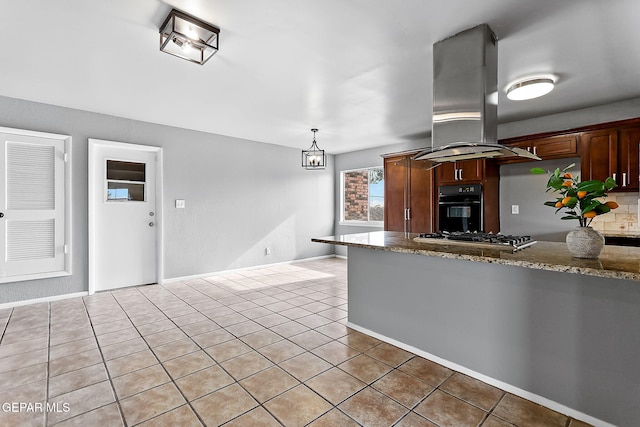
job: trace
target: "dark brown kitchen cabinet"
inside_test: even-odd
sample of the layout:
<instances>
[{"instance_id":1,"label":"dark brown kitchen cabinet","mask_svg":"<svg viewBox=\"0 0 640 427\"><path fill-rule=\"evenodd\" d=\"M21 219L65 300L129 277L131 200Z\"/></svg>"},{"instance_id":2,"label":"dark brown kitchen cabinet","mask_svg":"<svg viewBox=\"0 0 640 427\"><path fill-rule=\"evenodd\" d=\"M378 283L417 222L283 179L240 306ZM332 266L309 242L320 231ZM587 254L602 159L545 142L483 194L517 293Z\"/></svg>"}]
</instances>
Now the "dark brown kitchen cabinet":
<instances>
[{"instance_id":1,"label":"dark brown kitchen cabinet","mask_svg":"<svg viewBox=\"0 0 640 427\"><path fill-rule=\"evenodd\" d=\"M566 158L578 156L578 149L577 134L566 134L539 138L517 138L509 140L505 140L500 142L506 145L523 149L530 152L544 160ZM497 158L498 163L501 164L536 161L531 159L520 157Z\"/></svg>"},{"instance_id":2,"label":"dark brown kitchen cabinet","mask_svg":"<svg viewBox=\"0 0 640 427\"><path fill-rule=\"evenodd\" d=\"M640 127L621 129L618 136L618 167L621 181L618 185L620 186L620 190L632 192L637 192L640 188L640 170L639 166L640 160Z\"/></svg>"},{"instance_id":3,"label":"dark brown kitchen cabinet","mask_svg":"<svg viewBox=\"0 0 640 427\"><path fill-rule=\"evenodd\" d=\"M389 231L398 231L420 233L433 232L433 214L434 210L433 187L433 171L427 169L424 162L413 160L410 155L400 155L384 159L384 197L385 201L384 218L384 230Z\"/></svg>"},{"instance_id":4,"label":"dark brown kitchen cabinet","mask_svg":"<svg viewBox=\"0 0 640 427\"><path fill-rule=\"evenodd\" d=\"M606 129L580 133L581 169L581 180L604 180L608 177L612 177L618 185L613 191L626 192L634 192L639 190L638 161L639 163L638 148L640 141L640 128L636 127L617 129Z\"/></svg>"},{"instance_id":5,"label":"dark brown kitchen cabinet","mask_svg":"<svg viewBox=\"0 0 640 427\"><path fill-rule=\"evenodd\" d=\"M484 160L464 160L466 161L447 162L436 167L439 185L458 184L481 181L483 177Z\"/></svg>"}]
</instances>

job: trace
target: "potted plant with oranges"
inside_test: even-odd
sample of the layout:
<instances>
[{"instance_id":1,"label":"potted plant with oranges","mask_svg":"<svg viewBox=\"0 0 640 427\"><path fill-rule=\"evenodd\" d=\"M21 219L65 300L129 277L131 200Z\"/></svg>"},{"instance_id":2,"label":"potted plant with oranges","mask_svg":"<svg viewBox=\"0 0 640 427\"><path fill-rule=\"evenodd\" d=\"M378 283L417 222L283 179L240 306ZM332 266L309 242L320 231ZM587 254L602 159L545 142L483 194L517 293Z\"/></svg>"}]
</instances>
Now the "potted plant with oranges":
<instances>
[{"instance_id":1,"label":"potted plant with oranges","mask_svg":"<svg viewBox=\"0 0 640 427\"><path fill-rule=\"evenodd\" d=\"M603 235L589 226L596 216L605 214L618 207L617 203L613 201L606 202L602 199L607 197L607 192L616 187L615 181L609 176L605 181L593 180L581 182L568 171L576 164L572 164L561 170L558 168L549 174L546 192L551 191L560 193L556 200L544 202L545 205L556 208L556 213L563 211L562 220L578 220L580 226L567 235L567 247L574 257L581 258L598 258L604 246L604 239ZM543 174L548 173L543 168L531 168L531 174Z\"/></svg>"}]
</instances>

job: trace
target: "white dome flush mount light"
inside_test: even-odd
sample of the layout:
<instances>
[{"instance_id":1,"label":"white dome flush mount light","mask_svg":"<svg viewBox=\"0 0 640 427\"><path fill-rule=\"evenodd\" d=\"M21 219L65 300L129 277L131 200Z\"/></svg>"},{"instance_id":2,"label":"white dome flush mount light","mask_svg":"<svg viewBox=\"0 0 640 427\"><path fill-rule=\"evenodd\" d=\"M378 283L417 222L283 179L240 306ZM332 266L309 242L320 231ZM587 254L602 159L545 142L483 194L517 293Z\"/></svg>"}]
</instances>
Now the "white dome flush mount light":
<instances>
[{"instance_id":1,"label":"white dome flush mount light","mask_svg":"<svg viewBox=\"0 0 640 427\"><path fill-rule=\"evenodd\" d=\"M525 79L521 79L512 83L507 87L506 92L508 99L513 100L527 100L537 98L547 94L553 90L555 85L555 82L553 78L546 76L539 76L537 77L529 77Z\"/></svg>"}]
</instances>

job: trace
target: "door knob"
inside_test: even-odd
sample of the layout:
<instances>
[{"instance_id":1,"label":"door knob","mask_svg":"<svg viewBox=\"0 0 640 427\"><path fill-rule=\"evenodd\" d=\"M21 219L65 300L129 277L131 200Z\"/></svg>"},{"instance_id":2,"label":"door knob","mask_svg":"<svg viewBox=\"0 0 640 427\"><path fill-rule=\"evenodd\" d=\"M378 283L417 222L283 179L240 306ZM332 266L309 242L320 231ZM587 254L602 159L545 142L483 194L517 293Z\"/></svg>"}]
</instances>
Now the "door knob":
<instances>
[{"instance_id":1,"label":"door knob","mask_svg":"<svg viewBox=\"0 0 640 427\"><path fill-rule=\"evenodd\" d=\"M3 218L4 217L4 213L0 212L0 218Z\"/></svg>"},{"instance_id":2,"label":"door knob","mask_svg":"<svg viewBox=\"0 0 640 427\"><path fill-rule=\"evenodd\" d=\"M149 222L149 227L152 227L156 224L154 222Z\"/></svg>"}]
</instances>

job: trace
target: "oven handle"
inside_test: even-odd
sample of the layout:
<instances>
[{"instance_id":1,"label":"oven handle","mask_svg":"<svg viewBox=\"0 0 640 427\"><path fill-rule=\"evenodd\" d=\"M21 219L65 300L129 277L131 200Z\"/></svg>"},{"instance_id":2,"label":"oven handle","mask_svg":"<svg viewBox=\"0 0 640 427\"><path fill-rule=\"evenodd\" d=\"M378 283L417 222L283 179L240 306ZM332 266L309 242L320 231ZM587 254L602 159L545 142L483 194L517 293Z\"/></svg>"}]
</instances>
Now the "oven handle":
<instances>
[{"instance_id":1,"label":"oven handle","mask_svg":"<svg viewBox=\"0 0 640 427\"><path fill-rule=\"evenodd\" d=\"M438 204L441 205L456 205L481 204L481 201L473 201L459 202L455 202L439 201Z\"/></svg>"}]
</instances>

